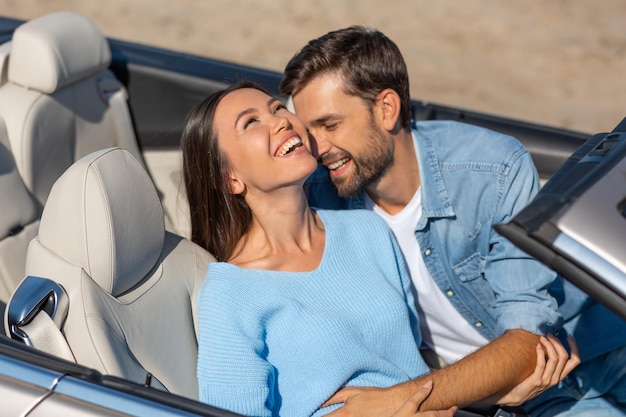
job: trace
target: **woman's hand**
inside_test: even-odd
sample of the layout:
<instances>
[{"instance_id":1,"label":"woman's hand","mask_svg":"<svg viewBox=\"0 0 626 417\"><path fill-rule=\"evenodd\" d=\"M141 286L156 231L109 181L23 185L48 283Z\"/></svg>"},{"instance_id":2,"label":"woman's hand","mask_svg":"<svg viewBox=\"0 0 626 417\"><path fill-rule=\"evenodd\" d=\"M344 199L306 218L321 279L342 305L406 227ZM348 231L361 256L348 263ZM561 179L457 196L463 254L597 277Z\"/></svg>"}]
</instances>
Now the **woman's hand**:
<instances>
[{"instance_id":1,"label":"woman's hand","mask_svg":"<svg viewBox=\"0 0 626 417\"><path fill-rule=\"evenodd\" d=\"M432 390L433 384L429 379L424 385L421 389L420 389L401 406L399 410L394 413L392 417L452 417L457 409L457 407L452 407L446 410L432 411L418 411L419 407L430 394Z\"/></svg>"},{"instance_id":2,"label":"woman's hand","mask_svg":"<svg viewBox=\"0 0 626 417\"><path fill-rule=\"evenodd\" d=\"M580 358L578 346L572 336L568 336L568 341L571 351L571 357L567 352L561 343L555 336L548 334L547 337L541 337L540 342L537 346L537 364L533 373L510 391L495 401L499 404L515 406L519 405L535 397L564 379L580 362Z\"/></svg>"}]
</instances>

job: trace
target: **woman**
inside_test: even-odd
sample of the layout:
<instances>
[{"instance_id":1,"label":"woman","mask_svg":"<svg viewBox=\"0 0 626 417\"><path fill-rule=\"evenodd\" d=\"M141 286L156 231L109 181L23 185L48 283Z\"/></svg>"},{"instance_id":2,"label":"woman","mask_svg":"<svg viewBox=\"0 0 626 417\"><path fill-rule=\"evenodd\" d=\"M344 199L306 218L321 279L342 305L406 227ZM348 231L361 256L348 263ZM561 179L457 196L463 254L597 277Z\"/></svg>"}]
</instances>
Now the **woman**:
<instances>
[{"instance_id":1,"label":"woman","mask_svg":"<svg viewBox=\"0 0 626 417\"><path fill-rule=\"evenodd\" d=\"M365 211L315 211L308 206L302 186L318 165L309 151L308 135L303 123L280 102L255 84L243 83L212 95L190 113L182 138L184 178L189 201L192 226L192 240L212 252L220 262L212 263L198 297L199 335L198 377L201 400L222 408L253 416L324 416L338 405L324 406L324 402L339 388L347 386L389 386L427 373L428 369L416 348L420 342L413 296L401 253L386 224L375 214ZM431 388L428 384L396 416L412 415ZM453 415L453 409L416 416Z\"/></svg>"}]
</instances>

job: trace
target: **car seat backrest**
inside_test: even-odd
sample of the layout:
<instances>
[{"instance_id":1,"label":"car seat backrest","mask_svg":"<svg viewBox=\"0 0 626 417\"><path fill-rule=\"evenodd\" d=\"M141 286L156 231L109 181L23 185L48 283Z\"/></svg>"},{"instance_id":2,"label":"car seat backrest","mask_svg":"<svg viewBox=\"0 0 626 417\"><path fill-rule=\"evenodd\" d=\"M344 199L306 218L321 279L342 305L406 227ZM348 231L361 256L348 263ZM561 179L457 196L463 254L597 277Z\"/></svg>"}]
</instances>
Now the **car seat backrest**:
<instances>
[{"instance_id":1,"label":"car seat backrest","mask_svg":"<svg viewBox=\"0 0 626 417\"><path fill-rule=\"evenodd\" d=\"M8 79L8 67L9 57L11 46L11 41L8 41L0 45L0 85L4 84Z\"/></svg>"},{"instance_id":2,"label":"car seat backrest","mask_svg":"<svg viewBox=\"0 0 626 417\"><path fill-rule=\"evenodd\" d=\"M74 163L55 183L42 214L39 234L29 245L26 263L26 275L47 278L59 284L67 292L69 308L62 330L77 362L94 368L104 373L120 376L143 384L149 372L152 376L152 385L192 398L197 398L196 363L197 358L196 295L210 262L215 260L208 252L186 239L165 231L162 208L152 181L139 162L125 150L114 148L95 152Z\"/></svg>"},{"instance_id":3,"label":"car seat backrest","mask_svg":"<svg viewBox=\"0 0 626 417\"><path fill-rule=\"evenodd\" d=\"M129 150L138 160L142 161L125 98L126 90L108 68L111 61L111 52L105 37L88 18L72 12L57 12L25 22L16 29L10 45L5 47L11 50L7 58L7 81L0 86L0 115L5 119L8 134L17 167L26 185L38 201L43 205L54 182L75 160L96 150L116 146Z\"/></svg>"},{"instance_id":4,"label":"car seat backrest","mask_svg":"<svg viewBox=\"0 0 626 417\"><path fill-rule=\"evenodd\" d=\"M6 133L4 121L0 118L0 197L0 257L0 313L4 314L4 309L12 293L24 276L26 252L28 244L36 235L39 223L38 218L39 208L22 181L17 171Z\"/></svg>"}]
</instances>

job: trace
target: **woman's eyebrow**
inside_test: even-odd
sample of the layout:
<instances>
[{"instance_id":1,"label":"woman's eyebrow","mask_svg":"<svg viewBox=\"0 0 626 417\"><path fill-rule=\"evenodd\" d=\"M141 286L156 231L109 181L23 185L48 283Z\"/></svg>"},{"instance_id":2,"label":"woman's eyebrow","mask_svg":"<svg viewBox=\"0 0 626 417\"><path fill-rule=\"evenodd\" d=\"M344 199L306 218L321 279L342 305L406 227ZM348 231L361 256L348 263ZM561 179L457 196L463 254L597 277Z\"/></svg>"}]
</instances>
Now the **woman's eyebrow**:
<instances>
[{"instance_id":1,"label":"woman's eyebrow","mask_svg":"<svg viewBox=\"0 0 626 417\"><path fill-rule=\"evenodd\" d=\"M283 103L280 100L275 97L270 97L270 98L267 102L268 107L275 103L276 102Z\"/></svg>"},{"instance_id":2,"label":"woman's eyebrow","mask_svg":"<svg viewBox=\"0 0 626 417\"><path fill-rule=\"evenodd\" d=\"M256 108L247 108L239 113L237 116L234 124L235 124L236 127L241 119L247 115L255 112L256 110Z\"/></svg>"},{"instance_id":3,"label":"woman's eyebrow","mask_svg":"<svg viewBox=\"0 0 626 417\"><path fill-rule=\"evenodd\" d=\"M252 107L244 110L239 113L236 118L235 123L235 127L239 122L239 120L249 114L253 113L258 110L257 109ZM276 102L281 102L281 101L274 97L270 97L266 102L268 107L271 105Z\"/></svg>"}]
</instances>

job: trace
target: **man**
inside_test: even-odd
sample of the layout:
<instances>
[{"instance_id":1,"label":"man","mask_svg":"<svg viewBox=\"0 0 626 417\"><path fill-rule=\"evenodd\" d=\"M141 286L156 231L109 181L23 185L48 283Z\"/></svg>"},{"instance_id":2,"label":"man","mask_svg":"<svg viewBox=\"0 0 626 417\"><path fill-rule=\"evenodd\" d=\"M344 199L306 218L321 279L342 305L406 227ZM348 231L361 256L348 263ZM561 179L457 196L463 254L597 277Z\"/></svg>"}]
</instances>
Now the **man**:
<instances>
[{"instance_id":1,"label":"man","mask_svg":"<svg viewBox=\"0 0 626 417\"><path fill-rule=\"evenodd\" d=\"M591 330L612 335L611 326L625 326L620 320L576 290L493 231L492 225L507 221L533 197L539 189L538 177L528 152L512 137L460 123L436 121L412 123L408 75L399 48L381 32L361 27L353 27L329 33L310 42L289 61L280 92L292 96L294 108L309 129L315 153L325 168L313 175L307 185L311 206L330 208L362 208L374 210L387 221L399 241L415 286L424 344L448 365L430 375L435 387L421 408L436 409L479 402L495 401L530 374L535 365L539 335L559 332L564 317L567 331L575 334L585 363L559 384L524 405L532 415L582 415L580 410L595 410L593 415L622 415L626 397L624 361L626 357L626 331L617 337L591 337ZM346 403L335 415L388 416L423 383L422 379L386 389L346 388L331 400ZM565 294L567 302L558 310L556 296ZM581 323L599 318L592 327Z\"/></svg>"}]
</instances>

